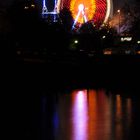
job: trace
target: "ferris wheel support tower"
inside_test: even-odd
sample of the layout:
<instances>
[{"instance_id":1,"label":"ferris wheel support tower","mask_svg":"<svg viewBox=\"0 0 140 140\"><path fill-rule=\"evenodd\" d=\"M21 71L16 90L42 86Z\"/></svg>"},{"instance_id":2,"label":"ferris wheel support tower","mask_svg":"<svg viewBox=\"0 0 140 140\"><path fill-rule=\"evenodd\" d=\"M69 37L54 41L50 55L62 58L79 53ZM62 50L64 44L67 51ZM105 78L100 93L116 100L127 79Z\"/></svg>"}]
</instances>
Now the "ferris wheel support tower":
<instances>
[{"instance_id":1,"label":"ferris wheel support tower","mask_svg":"<svg viewBox=\"0 0 140 140\"><path fill-rule=\"evenodd\" d=\"M58 6L56 5L58 5L57 2L58 4L57 0L54 1L54 7L53 11L48 11L46 4L46 0L43 0L42 13L42 17L48 19L46 18L51 17L51 22L57 22L58 14L57 10Z\"/></svg>"},{"instance_id":2,"label":"ferris wheel support tower","mask_svg":"<svg viewBox=\"0 0 140 140\"><path fill-rule=\"evenodd\" d=\"M42 14L44 14L48 12L48 10L46 6L46 2L47 1L43 0L43 3Z\"/></svg>"}]
</instances>

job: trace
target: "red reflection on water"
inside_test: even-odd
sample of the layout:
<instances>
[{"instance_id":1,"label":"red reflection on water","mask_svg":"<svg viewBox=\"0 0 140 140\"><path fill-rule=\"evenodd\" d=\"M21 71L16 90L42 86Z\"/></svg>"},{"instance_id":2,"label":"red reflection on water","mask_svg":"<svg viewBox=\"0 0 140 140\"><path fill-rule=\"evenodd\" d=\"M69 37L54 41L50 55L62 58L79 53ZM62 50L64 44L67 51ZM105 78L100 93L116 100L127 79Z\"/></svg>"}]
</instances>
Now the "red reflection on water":
<instances>
[{"instance_id":1,"label":"red reflection on water","mask_svg":"<svg viewBox=\"0 0 140 140\"><path fill-rule=\"evenodd\" d=\"M94 139L92 138L97 139L97 134L96 136L97 132L97 92L94 90L89 90L88 99L88 109L89 107L88 112L89 117L88 124L88 138L90 139Z\"/></svg>"},{"instance_id":2,"label":"red reflection on water","mask_svg":"<svg viewBox=\"0 0 140 140\"><path fill-rule=\"evenodd\" d=\"M127 103L127 115L130 116L132 115L132 111L131 113L132 109L132 101L129 97L126 101L127 101L126 105Z\"/></svg>"},{"instance_id":3,"label":"red reflection on water","mask_svg":"<svg viewBox=\"0 0 140 140\"><path fill-rule=\"evenodd\" d=\"M122 117L122 109L121 96L120 95L116 95L116 117L117 121L120 121Z\"/></svg>"},{"instance_id":4,"label":"red reflection on water","mask_svg":"<svg viewBox=\"0 0 140 140\"><path fill-rule=\"evenodd\" d=\"M88 119L87 110L88 112L87 107L87 90L83 90L81 91L72 92L74 93L72 95L74 100L73 104L72 117L73 131L73 135L72 140L87 140L87 124L88 126L87 121Z\"/></svg>"},{"instance_id":5,"label":"red reflection on water","mask_svg":"<svg viewBox=\"0 0 140 140\"><path fill-rule=\"evenodd\" d=\"M132 101L129 97L126 101L126 109L127 113L126 111L127 115L127 127L130 127L132 119Z\"/></svg>"},{"instance_id":6,"label":"red reflection on water","mask_svg":"<svg viewBox=\"0 0 140 140\"><path fill-rule=\"evenodd\" d=\"M96 96L95 95L96 99L95 97L96 101L96 107L95 105L96 109L95 116L93 116L97 118L96 119L94 122L95 127L96 125L94 137L96 140L100 139L105 140L110 139L111 129L111 111L109 101L109 99L105 93L105 91L103 90L97 90L99 91L95 94ZM92 137L88 138L91 140L94 138ZM91 103L92 105L92 102Z\"/></svg>"},{"instance_id":7,"label":"red reflection on water","mask_svg":"<svg viewBox=\"0 0 140 140\"><path fill-rule=\"evenodd\" d=\"M122 118L122 100L120 95L116 95L116 117L115 115L116 121L116 127L115 128L116 132L115 130L116 138L116 139L121 140L122 138L122 133L123 135L122 129L123 131Z\"/></svg>"}]
</instances>

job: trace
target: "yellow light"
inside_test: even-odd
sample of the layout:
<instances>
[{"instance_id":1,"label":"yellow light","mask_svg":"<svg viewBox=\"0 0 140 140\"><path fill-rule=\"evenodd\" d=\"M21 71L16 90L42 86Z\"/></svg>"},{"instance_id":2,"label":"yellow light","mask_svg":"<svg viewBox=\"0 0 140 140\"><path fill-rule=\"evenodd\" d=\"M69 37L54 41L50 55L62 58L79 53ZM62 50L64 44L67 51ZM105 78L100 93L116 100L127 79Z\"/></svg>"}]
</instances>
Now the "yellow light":
<instances>
[{"instance_id":1,"label":"yellow light","mask_svg":"<svg viewBox=\"0 0 140 140\"><path fill-rule=\"evenodd\" d=\"M61 0L58 0L57 3L57 7L56 5L57 9L57 13L60 13L60 10Z\"/></svg>"},{"instance_id":2,"label":"yellow light","mask_svg":"<svg viewBox=\"0 0 140 140\"><path fill-rule=\"evenodd\" d=\"M74 43L77 44L78 44L78 40L75 40Z\"/></svg>"},{"instance_id":3,"label":"yellow light","mask_svg":"<svg viewBox=\"0 0 140 140\"><path fill-rule=\"evenodd\" d=\"M140 44L140 41L137 41L137 44Z\"/></svg>"},{"instance_id":4,"label":"yellow light","mask_svg":"<svg viewBox=\"0 0 140 140\"><path fill-rule=\"evenodd\" d=\"M74 19L75 19L79 11L78 6L82 3L84 6L84 11L85 15L87 18L87 20L92 20L96 10L96 0L71 0L70 5L70 10ZM83 16L81 13L78 20L78 23L83 23Z\"/></svg>"},{"instance_id":5,"label":"yellow light","mask_svg":"<svg viewBox=\"0 0 140 140\"><path fill-rule=\"evenodd\" d=\"M32 6L30 7L35 8L35 5L33 4L30 5Z\"/></svg>"}]
</instances>

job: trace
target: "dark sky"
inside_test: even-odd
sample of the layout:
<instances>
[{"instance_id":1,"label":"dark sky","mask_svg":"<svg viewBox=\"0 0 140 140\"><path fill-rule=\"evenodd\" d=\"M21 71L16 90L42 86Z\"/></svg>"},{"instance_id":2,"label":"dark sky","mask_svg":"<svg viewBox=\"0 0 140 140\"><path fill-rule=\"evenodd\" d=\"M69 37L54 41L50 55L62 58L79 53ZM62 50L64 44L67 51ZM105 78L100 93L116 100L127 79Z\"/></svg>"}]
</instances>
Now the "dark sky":
<instances>
[{"instance_id":1,"label":"dark sky","mask_svg":"<svg viewBox=\"0 0 140 140\"><path fill-rule=\"evenodd\" d=\"M124 4L124 3L128 2L126 3L134 4L136 0L113 0L114 12L118 10L116 9L120 9Z\"/></svg>"},{"instance_id":2,"label":"dark sky","mask_svg":"<svg viewBox=\"0 0 140 140\"><path fill-rule=\"evenodd\" d=\"M0 0L0 7L7 7L12 4L14 0Z\"/></svg>"}]
</instances>

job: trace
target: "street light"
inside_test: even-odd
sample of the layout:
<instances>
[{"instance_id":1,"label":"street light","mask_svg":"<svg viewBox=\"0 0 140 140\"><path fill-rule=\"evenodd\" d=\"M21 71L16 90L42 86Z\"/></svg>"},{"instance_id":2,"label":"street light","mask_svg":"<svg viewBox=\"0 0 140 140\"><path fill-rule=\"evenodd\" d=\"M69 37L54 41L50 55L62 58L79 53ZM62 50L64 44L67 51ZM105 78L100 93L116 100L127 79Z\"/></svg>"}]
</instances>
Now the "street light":
<instances>
[{"instance_id":1,"label":"street light","mask_svg":"<svg viewBox=\"0 0 140 140\"><path fill-rule=\"evenodd\" d=\"M118 9L117 11L119 15L119 36L120 34L120 12L122 12Z\"/></svg>"},{"instance_id":2,"label":"street light","mask_svg":"<svg viewBox=\"0 0 140 140\"><path fill-rule=\"evenodd\" d=\"M77 44L78 44L78 40L75 40L74 43Z\"/></svg>"},{"instance_id":3,"label":"street light","mask_svg":"<svg viewBox=\"0 0 140 140\"><path fill-rule=\"evenodd\" d=\"M120 9L118 9L117 12L120 13Z\"/></svg>"}]
</instances>

